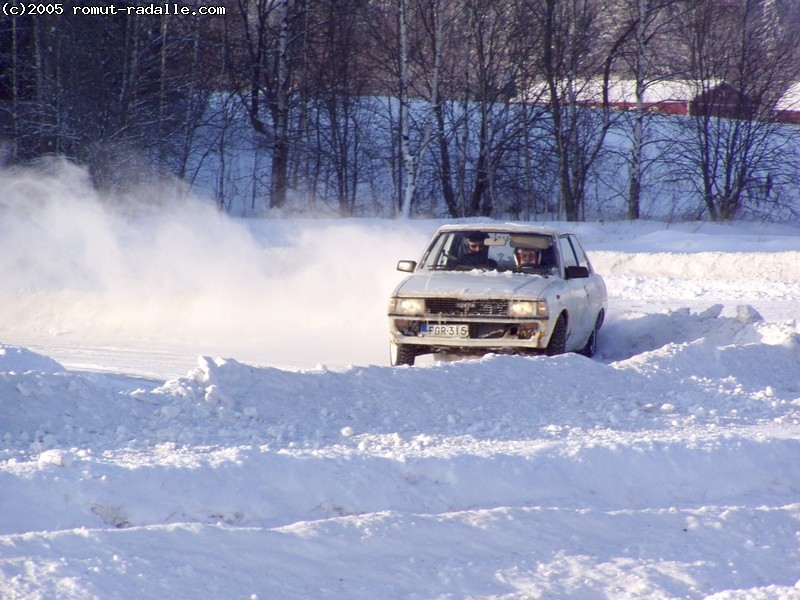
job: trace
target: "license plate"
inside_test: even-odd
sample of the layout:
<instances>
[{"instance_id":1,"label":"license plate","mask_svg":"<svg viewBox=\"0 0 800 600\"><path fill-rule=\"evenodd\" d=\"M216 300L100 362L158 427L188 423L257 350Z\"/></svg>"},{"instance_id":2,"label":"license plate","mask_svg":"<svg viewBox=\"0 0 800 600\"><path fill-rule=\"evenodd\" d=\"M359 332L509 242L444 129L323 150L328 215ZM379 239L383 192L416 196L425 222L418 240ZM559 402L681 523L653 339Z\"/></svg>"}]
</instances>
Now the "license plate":
<instances>
[{"instance_id":1,"label":"license plate","mask_svg":"<svg viewBox=\"0 0 800 600\"><path fill-rule=\"evenodd\" d=\"M428 337L457 338L469 338L469 326L465 324L424 324L422 327L422 334Z\"/></svg>"}]
</instances>

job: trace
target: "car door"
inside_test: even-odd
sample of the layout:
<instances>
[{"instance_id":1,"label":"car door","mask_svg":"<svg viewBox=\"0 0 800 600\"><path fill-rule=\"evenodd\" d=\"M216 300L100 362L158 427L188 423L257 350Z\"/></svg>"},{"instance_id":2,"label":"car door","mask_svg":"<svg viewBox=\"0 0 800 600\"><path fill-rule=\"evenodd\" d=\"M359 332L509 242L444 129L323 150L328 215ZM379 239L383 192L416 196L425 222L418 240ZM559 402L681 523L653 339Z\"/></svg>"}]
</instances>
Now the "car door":
<instances>
[{"instance_id":1,"label":"car door","mask_svg":"<svg viewBox=\"0 0 800 600\"><path fill-rule=\"evenodd\" d=\"M590 278L579 277L565 280L569 298L568 304L570 328L570 332L568 340L568 349L573 350L581 347L587 339L594 325L594 317L591 310L592 304L590 290ZM577 239L572 234L564 234L559 237L559 251L561 258L563 271L566 278L566 268L571 267L577 267L582 266L588 268L588 262Z\"/></svg>"},{"instance_id":2,"label":"car door","mask_svg":"<svg viewBox=\"0 0 800 600\"><path fill-rule=\"evenodd\" d=\"M589 272L589 277L584 280L584 288L588 294L589 308L587 315L588 320L587 325L589 331L594 328L597 316L604 307L606 292L606 288L600 277L594 272L588 259L577 236L571 234L569 238L575 252L579 266L585 267Z\"/></svg>"}]
</instances>

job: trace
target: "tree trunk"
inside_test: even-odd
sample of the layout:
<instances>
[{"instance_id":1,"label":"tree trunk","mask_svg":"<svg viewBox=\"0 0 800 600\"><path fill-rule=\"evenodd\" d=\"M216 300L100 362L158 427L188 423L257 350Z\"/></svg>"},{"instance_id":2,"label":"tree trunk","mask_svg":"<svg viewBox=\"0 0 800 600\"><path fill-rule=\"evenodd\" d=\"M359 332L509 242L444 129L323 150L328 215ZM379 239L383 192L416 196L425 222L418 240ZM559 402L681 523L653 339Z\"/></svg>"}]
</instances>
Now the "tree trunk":
<instances>
[{"instance_id":1,"label":"tree trunk","mask_svg":"<svg viewBox=\"0 0 800 600\"><path fill-rule=\"evenodd\" d=\"M277 79L275 87L275 99L273 111L274 137L272 148L272 160L270 190L270 208L284 208L287 198L289 156L289 148L287 139L289 114L288 97L289 78L288 73L289 17L289 0L283 0L278 44L277 69Z\"/></svg>"}]
</instances>

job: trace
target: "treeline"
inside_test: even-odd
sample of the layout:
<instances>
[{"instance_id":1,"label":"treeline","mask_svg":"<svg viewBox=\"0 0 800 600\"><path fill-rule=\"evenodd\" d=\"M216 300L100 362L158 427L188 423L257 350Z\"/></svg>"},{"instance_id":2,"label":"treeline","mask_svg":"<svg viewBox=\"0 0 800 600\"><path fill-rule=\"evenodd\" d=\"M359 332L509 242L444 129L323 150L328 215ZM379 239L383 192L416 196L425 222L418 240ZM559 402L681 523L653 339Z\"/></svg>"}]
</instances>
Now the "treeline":
<instances>
[{"instance_id":1,"label":"treeline","mask_svg":"<svg viewBox=\"0 0 800 600\"><path fill-rule=\"evenodd\" d=\"M158 177L175 177L213 190L220 208L258 214L273 209L292 212L324 207L344 215L431 215L566 219L638 217L650 214L731 219L746 213L774 214L799 211L798 127L775 119L781 99L800 76L800 3L785 0L223 0L224 14L85 15L64 3L61 13L5 16L0 23L0 137L5 165L23 164L55 154L85 166L99 190L123 190ZM683 117L666 117L647 108L647 91L664 81L683 81L692 89L693 109ZM615 82L630 82L633 105L622 111L614 107Z\"/></svg>"}]
</instances>

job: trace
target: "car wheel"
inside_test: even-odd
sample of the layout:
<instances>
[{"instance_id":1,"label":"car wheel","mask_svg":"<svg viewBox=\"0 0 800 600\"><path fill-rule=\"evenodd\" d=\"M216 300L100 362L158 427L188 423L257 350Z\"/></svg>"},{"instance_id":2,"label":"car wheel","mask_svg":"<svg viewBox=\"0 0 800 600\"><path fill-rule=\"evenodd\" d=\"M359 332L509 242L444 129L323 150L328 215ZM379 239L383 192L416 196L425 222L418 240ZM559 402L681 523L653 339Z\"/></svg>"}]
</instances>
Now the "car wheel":
<instances>
[{"instance_id":1,"label":"car wheel","mask_svg":"<svg viewBox=\"0 0 800 600\"><path fill-rule=\"evenodd\" d=\"M602 313L598 315L595 325L584 347L580 353L590 358L594 356L597 346L597 339L598 331L602 323L603 317Z\"/></svg>"},{"instance_id":2,"label":"car wheel","mask_svg":"<svg viewBox=\"0 0 800 600\"><path fill-rule=\"evenodd\" d=\"M579 353L589 358L593 357L596 350L597 329L593 329L584 347Z\"/></svg>"},{"instance_id":3,"label":"car wheel","mask_svg":"<svg viewBox=\"0 0 800 600\"><path fill-rule=\"evenodd\" d=\"M413 366L416 358L416 349L412 346L401 344L397 344L393 342L390 345L390 362L392 366L406 365Z\"/></svg>"},{"instance_id":4,"label":"car wheel","mask_svg":"<svg viewBox=\"0 0 800 600\"><path fill-rule=\"evenodd\" d=\"M546 349L546 355L553 356L564 353L566 348L567 328L567 321L563 314L559 315L559 316L552 334Z\"/></svg>"}]
</instances>

